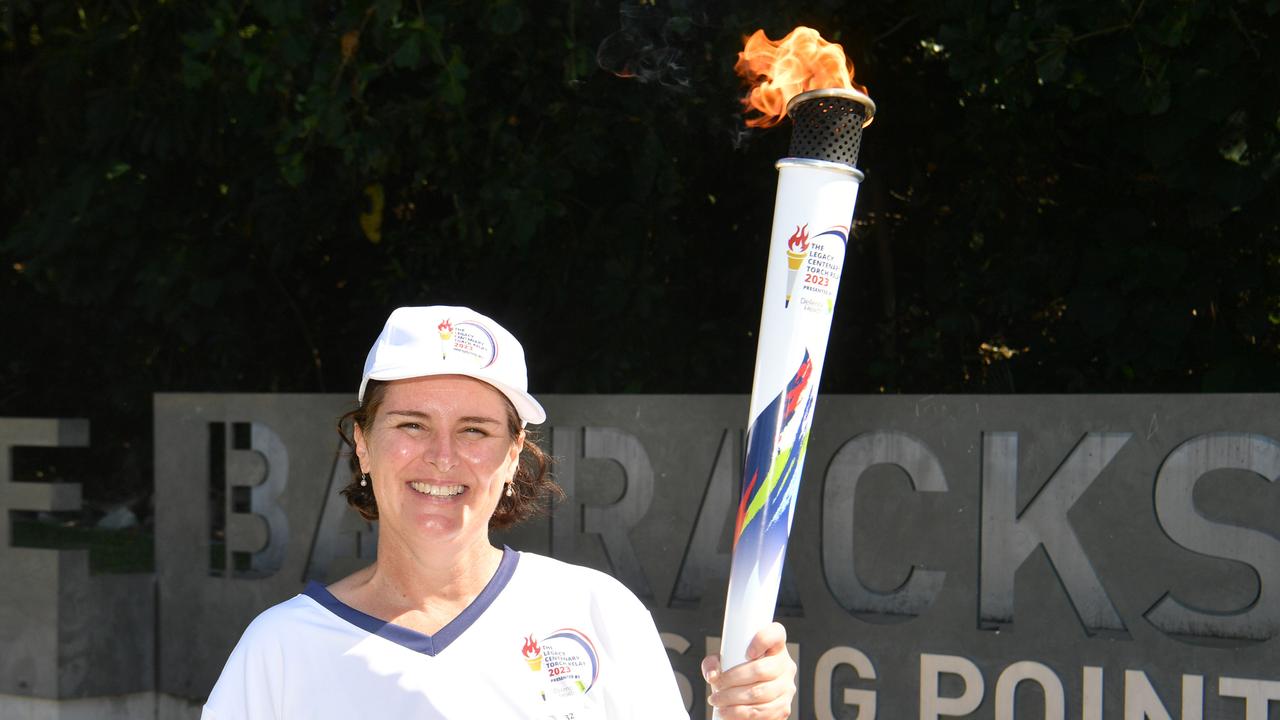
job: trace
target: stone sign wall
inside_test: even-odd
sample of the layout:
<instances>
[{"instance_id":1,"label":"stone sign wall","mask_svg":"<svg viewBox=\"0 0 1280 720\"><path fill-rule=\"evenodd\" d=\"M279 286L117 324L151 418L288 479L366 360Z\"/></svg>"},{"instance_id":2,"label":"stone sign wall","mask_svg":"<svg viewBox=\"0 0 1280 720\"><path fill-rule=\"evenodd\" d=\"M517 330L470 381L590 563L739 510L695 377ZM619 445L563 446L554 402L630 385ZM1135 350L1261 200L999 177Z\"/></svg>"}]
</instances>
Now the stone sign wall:
<instances>
[{"instance_id":1,"label":"stone sign wall","mask_svg":"<svg viewBox=\"0 0 1280 720\"><path fill-rule=\"evenodd\" d=\"M1197 396L829 396L819 401L778 608L799 664L796 718L950 718L1125 720L1280 720L1280 424L1275 395ZM12 547L7 531L0 546L0 710L17 698L64 700L151 693L193 717L243 628L261 610L298 592L308 578L330 582L372 560L377 528L361 521L336 492L350 477L334 422L351 404L347 395L174 395L155 397L156 575L89 575L83 553ZM693 718L706 717L698 660L718 647L734 512L738 499L747 398L739 396L548 396L541 442L557 459L557 477L567 496L545 516L500 536L498 542L609 571L643 598L654 614ZM12 482L10 448L85 445L89 428L77 421L0 419L0 526L11 511L74 509L80 502L75 485Z\"/></svg>"},{"instance_id":2,"label":"stone sign wall","mask_svg":"<svg viewBox=\"0 0 1280 720\"><path fill-rule=\"evenodd\" d=\"M1280 714L1280 421L1269 396L836 397L823 397L816 415L778 610L800 661L798 717L1161 718L1271 720ZM336 491L350 476L332 425L350 403L345 396L164 395L156 400L160 691L190 698L205 694L244 625L262 608L296 593L307 579L332 580L371 559L375 530L346 509ZM704 716L698 659L717 647L741 463L746 397L548 396L543 443L558 460L557 476L568 497L547 516L500 538L512 546L607 570L626 584L652 608L695 719Z\"/></svg>"}]
</instances>

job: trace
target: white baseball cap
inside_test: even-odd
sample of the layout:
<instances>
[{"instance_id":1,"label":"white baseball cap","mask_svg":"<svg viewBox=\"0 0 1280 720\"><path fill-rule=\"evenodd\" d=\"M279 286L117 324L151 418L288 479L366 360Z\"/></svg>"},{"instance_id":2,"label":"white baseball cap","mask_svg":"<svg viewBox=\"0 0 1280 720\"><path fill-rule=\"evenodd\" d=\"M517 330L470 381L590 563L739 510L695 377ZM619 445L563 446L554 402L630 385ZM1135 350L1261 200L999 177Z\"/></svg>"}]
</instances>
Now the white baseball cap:
<instances>
[{"instance_id":1,"label":"white baseball cap","mask_svg":"<svg viewBox=\"0 0 1280 720\"><path fill-rule=\"evenodd\" d=\"M528 392L527 368L522 347L513 335L489 318L468 308L449 306L401 307L392 312L366 359L358 399L362 402L368 380L393 380L440 375L464 375L490 384L508 398L524 423L542 423L546 417L544 409Z\"/></svg>"}]
</instances>

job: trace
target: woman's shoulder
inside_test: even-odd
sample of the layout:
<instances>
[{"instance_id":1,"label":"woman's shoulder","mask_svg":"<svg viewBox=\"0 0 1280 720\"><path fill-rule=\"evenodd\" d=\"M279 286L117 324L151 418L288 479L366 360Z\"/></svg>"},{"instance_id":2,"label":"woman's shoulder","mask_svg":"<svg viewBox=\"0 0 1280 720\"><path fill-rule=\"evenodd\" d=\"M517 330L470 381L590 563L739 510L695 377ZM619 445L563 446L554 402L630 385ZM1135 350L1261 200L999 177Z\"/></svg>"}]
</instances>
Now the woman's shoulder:
<instances>
[{"instance_id":1,"label":"woman's shoulder","mask_svg":"<svg viewBox=\"0 0 1280 720\"><path fill-rule=\"evenodd\" d=\"M518 569L527 572L536 573L543 576L561 576L578 581L608 584L617 582L613 577L601 571L588 567L571 563L548 556L526 551L518 551L519 559Z\"/></svg>"},{"instance_id":2,"label":"woman's shoulder","mask_svg":"<svg viewBox=\"0 0 1280 720\"><path fill-rule=\"evenodd\" d=\"M560 587L578 594L596 595L641 604L635 594L614 577L604 572L589 567L573 564L547 556L521 550L517 572L530 581L547 588Z\"/></svg>"},{"instance_id":3,"label":"woman's shoulder","mask_svg":"<svg viewBox=\"0 0 1280 720\"><path fill-rule=\"evenodd\" d=\"M259 613L247 626L242 637L242 641L265 641L286 636L302 627L314 625L324 614L320 605L305 591L268 608Z\"/></svg>"}]
</instances>

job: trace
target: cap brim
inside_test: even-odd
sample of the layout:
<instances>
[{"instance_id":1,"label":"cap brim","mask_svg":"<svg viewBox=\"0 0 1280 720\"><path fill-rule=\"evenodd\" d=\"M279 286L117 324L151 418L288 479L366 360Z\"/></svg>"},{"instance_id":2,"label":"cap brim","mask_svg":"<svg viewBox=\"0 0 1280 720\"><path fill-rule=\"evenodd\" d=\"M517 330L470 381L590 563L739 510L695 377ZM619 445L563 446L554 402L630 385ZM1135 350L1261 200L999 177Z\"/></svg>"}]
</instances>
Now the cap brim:
<instances>
[{"instance_id":1,"label":"cap brim","mask_svg":"<svg viewBox=\"0 0 1280 720\"><path fill-rule=\"evenodd\" d=\"M490 385L503 394L512 404L522 422L526 424L542 424L546 419L545 410L531 394L480 374L454 369L446 373L423 374L420 367L415 368L395 368L383 369L363 377L357 399L362 402L368 380L389 381L444 375L460 375L472 378Z\"/></svg>"}]
</instances>

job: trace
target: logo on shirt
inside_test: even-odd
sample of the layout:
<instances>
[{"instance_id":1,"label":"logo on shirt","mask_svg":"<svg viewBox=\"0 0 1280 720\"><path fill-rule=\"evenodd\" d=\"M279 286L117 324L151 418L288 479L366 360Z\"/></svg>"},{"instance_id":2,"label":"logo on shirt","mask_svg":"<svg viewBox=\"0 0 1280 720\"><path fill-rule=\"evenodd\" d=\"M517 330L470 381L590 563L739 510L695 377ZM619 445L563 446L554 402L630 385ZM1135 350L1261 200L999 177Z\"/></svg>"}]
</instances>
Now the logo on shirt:
<instances>
[{"instance_id":1,"label":"logo on shirt","mask_svg":"<svg viewBox=\"0 0 1280 720\"><path fill-rule=\"evenodd\" d=\"M532 634L526 638L522 652L531 671L540 671L542 668L542 656L540 647Z\"/></svg>"},{"instance_id":2,"label":"logo on shirt","mask_svg":"<svg viewBox=\"0 0 1280 720\"><path fill-rule=\"evenodd\" d=\"M570 627L555 631L538 642L532 633L523 642L522 653L531 671L542 674L547 681L541 693L544 700L569 698L587 694L594 685L599 675L599 657L591 639L581 632Z\"/></svg>"}]
</instances>

